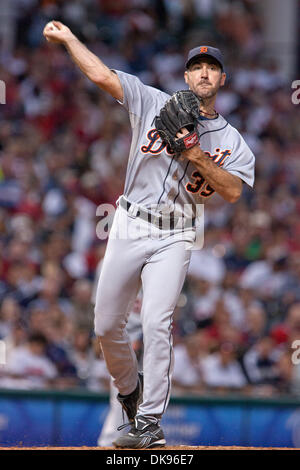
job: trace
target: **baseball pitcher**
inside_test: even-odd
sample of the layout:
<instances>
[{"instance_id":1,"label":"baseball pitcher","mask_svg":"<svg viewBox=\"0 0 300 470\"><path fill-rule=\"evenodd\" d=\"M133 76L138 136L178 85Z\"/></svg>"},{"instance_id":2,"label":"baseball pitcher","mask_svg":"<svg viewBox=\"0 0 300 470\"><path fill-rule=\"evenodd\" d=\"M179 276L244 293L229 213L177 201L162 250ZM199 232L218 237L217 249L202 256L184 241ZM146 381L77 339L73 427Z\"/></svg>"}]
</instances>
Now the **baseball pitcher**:
<instances>
[{"instance_id":1,"label":"baseball pitcher","mask_svg":"<svg viewBox=\"0 0 300 470\"><path fill-rule=\"evenodd\" d=\"M118 392L118 399L127 414L130 427L128 433L115 440L114 445L121 448L145 448L166 445L166 440L160 422L169 402L173 364L172 331L173 313L184 282L195 237L198 205L202 205L216 192L229 203L235 203L241 195L243 183L254 186L254 156L242 137L215 109L216 94L226 81L223 57L219 49L209 46L199 46L188 52L184 77L188 88L171 96L159 90L144 84L135 76L116 70L111 70L79 41L69 28L60 22L54 21L43 30L47 41L63 44L73 60L87 77L117 100L128 112L132 130L132 141L127 168L124 192L117 201L117 208L111 229L96 294L95 317L95 332L99 338L107 366ZM143 302L141 312L144 346L143 370L144 386L141 380L136 357L125 329L128 315L141 285L143 290Z\"/></svg>"}]
</instances>

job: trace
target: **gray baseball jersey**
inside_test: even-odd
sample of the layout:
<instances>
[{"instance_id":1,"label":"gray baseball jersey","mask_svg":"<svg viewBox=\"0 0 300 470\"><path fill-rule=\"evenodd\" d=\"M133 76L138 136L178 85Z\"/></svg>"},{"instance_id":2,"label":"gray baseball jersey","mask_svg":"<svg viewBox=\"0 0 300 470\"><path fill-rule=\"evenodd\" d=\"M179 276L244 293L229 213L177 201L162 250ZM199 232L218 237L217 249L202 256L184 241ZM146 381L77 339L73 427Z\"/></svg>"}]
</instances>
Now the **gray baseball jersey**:
<instances>
[{"instance_id":1,"label":"gray baseball jersey","mask_svg":"<svg viewBox=\"0 0 300 470\"><path fill-rule=\"evenodd\" d=\"M120 71L116 71L123 87L124 95L124 100L123 104L128 110L133 133L125 183L124 195L128 200L152 209L156 207L157 211L164 212L174 211L178 215L184 214L184 205L202 204L216 192L208 184L193 164L183 157L177 158L167 148L156 131L154 125L154 119L170 96L163 92L144 84L136 77ZM199 119L200 147L218 166L239 177L246 183L252 187L254 183L254 155L238 131L220 115L215 119Z\"/></svg>"}]
</instances>

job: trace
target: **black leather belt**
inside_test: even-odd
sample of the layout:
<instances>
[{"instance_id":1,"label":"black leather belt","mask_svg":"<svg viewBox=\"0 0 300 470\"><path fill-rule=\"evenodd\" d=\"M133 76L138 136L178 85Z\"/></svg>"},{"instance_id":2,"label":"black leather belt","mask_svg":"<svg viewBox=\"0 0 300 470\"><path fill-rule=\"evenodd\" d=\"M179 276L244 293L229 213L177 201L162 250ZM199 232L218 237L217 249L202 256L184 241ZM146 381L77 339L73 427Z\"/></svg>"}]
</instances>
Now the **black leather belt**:
<instances>
[{"instance_id":1,"label":"black leather belt","mask_svg":"<svg viewBox=\"0 0 300 470\"><path fill-rule=\"evenodd\" d=\"M162 216L157 216L150 212L138 206L138 208L135 215L145 221L153 224L160 229L173 230L176 228L182 228L182 229L187 228L195 227L195 223L196 219L192 218L186 219L186 223L184 225L185 217L175 217L174 213L166 214ZM119 201L120 206L128 212L133 204L131 203L122 196ZM182 224L178 227L177 226L179 220Z\"/></svg>"}]
</instances>

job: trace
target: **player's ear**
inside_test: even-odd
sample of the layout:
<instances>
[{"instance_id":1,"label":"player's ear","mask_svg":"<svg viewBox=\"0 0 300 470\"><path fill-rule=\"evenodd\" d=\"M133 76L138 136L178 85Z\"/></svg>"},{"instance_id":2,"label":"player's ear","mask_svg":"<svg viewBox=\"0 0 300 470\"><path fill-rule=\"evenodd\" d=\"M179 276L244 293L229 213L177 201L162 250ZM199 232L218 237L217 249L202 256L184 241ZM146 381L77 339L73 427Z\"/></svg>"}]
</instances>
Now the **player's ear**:
<instances>
[{"instance_id":1,"label":"player's ear","mask_svg":"<svg viewBox=\"0 0 300 470\"><path fill-rule=\"evenodd\" d=\"M184 74L184 79L187 84L188 84L188 71L185 71Z\"/></svg>"},{"instance_id":2,"label":"player's ear","mask_svg":"<svg viewBox=\"0 0 300 470\"><path fill-rule=\"evenodd\" d=\"M221 79L220 86L224 86L226 79L226 74L227 73L223 72L222 73Z\"/></svg>"}]
</instances>

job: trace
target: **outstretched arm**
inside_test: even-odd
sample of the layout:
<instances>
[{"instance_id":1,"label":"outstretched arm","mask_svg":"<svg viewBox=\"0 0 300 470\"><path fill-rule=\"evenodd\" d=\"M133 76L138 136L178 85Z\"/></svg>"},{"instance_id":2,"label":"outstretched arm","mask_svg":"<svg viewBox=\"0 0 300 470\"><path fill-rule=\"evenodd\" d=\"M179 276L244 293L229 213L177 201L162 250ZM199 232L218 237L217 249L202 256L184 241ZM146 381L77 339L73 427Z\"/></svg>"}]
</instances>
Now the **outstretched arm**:
<instances>
[{"instance_id":1,"label":"outstretched arm","mask_svg":"<svg viewBox=\"0 0 300 470\"><path fill-rule=\"evenodd\" d=\"M72 59L86 76L98 86L118 100L123 101L123 89L117 74L113 72L73 34L69 28L59 21L52 21L56 29L52 29L48 22L44 29L43 34L48 41L54 43L59 43L64 45L69 53Z\"/></svg>"}]
</instances>

